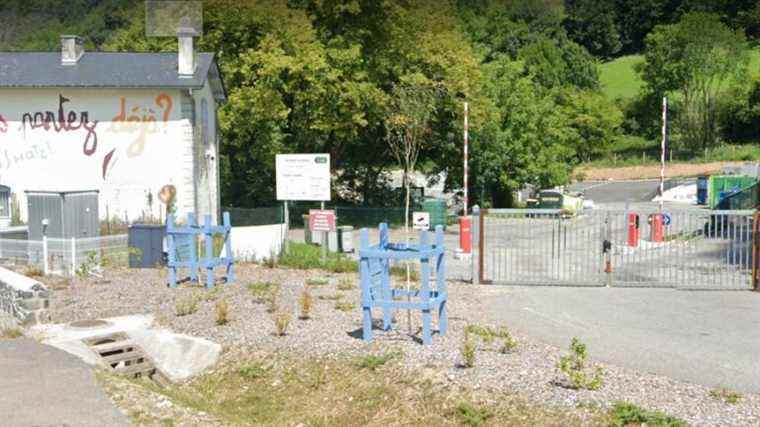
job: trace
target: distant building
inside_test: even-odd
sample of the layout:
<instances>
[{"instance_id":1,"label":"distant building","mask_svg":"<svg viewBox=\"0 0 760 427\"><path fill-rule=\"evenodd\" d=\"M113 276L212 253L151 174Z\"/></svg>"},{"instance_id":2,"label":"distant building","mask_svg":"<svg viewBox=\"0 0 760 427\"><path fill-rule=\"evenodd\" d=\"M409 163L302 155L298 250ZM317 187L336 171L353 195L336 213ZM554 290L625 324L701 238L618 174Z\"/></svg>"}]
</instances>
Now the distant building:
<instances>
[{"instance_id":1,"label":"distant building","mask_svg":"<svg viewBox=\"0 0 760 427\"><path fill-rule=\"evenodd\" d=\"M82 40L75 36L63 36L61 53L0 52L0 184L9 187L13 198L17 199L23 221L27 219L25 191L64 191L99 190L99 215L133 219L143 216L165 217L165 207L159 200L159 192L166 186L174 186L176 211L219 216L219 135L216 110L227 98L213 53L193 53L192 43L180 43L180 53L120 53L84 52ZM9 202L1 205L7 215Z\"/></svg>"}]
</instances>

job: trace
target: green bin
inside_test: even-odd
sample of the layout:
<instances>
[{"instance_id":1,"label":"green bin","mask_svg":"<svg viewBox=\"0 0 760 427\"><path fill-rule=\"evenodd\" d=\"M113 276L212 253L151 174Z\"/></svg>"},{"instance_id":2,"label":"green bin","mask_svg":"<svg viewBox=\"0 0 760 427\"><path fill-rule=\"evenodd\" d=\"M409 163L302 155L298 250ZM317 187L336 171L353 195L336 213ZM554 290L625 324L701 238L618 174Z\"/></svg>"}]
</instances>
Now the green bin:
<instances>
[{"instance_id":1,"label":"green bin","mask_svg":"<svg viewBox=\"0 0 760 427\"><path fill-rule=\"evenodd\" d=\"M447 224L447 215L448 211L446 201L441 199L428 199L423 202L422 210L428 212L430 217L430 229L434 230L436 226L441 225L445 231Z\"/></svg>"}]
</instances>

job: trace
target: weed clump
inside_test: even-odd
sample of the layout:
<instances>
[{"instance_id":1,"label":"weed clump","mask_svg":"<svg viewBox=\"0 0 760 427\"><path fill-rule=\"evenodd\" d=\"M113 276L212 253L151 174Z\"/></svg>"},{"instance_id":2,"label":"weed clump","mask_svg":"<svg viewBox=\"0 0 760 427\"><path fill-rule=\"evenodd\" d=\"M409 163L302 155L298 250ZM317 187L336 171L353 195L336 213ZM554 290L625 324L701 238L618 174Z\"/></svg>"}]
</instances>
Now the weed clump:
<instances>
[{"instance_id":1,"label":"weed clump","mask_svg":"<svg viewBox=\"0 0 760 427\"><path fill-rule=\"evenodd\" d=\"M322 261L322 252L320 247L298 242L289 242L289 250L280 257L279 261L279 265L301 270L314 269L320 269L335 273L344 273L358 270L358 262L342 254L336 253L328 253L326 260Z\"/></svg>"},{"instance_id":2,"label":"weed clump","mask_svg":"<svg viewBox=\"0 0 760 427\"><path fill-rule=\"evenodd\" d=\"M291 315L287 312L278 310L272 313L272 318L275 326L276 336L285 336L291 319Z\"/></svg>"},{"instance_id":3,"label":"weed clump","mask_svg":"<svg viewBox=\"0 0 760 427\"><path fill-rule=\"evenodd\" d=\"M260 378L264 376L267 373L268 369L262 362L251 362L253 363L244 364L239 368L238 373L241 377L250 380Z\"/></svg>"},{"instance_id":4,"label":"weed clump","mask_svg":"<svg viewBox=\"0 0 760 427\"><path fill-rule=\"evenodd\" d=\"M328 280L323 278L310 278L312 279L307 279L306 284L309 286L316 287L323 286L328 284Z\"/></svg>"},{"instance_id":5,"label":"weed clump","mask_svg":"<svg viewBox=\"0 0 760 427\"><path fill-rule=\"evenodd\" d=\"M310 319L311 315L311 311L313 306L313 298L311 294L308 286L305 286L301 294L299 299L300 313L300 318L303 320Z\"/></svg>"},{"instance_id":6,"label":"weed clump","mask_svg":"<svg viewBox=\"0 0 760 427\"><path fill-rule=\"evenodd\" d=\"M602 384L603 370L599 367L593 368L593 374L589 374L586 365L586 360L588 357L586 346L577 337L572 338L570 349L571 354L561 357L558 366L559 370L564 373L573 388L578 389L596 390L600 388Z\"/></svg>"},{"instance_id":7,"label":"weed clump","mask_svg":"<svg viewBox=\"0 0 760 427\"><path fill-rule=\"evenodd\" d=\"M466 368L471 368L475 366L476 352L477 348L475 343L471 336L470 332L466 328L465 330L464 339L460 351L462 359L462 366Z\"/></svg>"},{"instance_id":8,"label":"weed clump","mask_svg":"<svg viewBox=\"0 0 760 427\"><path fill-rule=\"evenodd\" d=\"M186 296L178 298L175 303L175 312L178 317L189 315L197 312L198 308L198 297L195 295L186 295Z\"/></svg>"},{"instance_id":9,"label":"weed clump","mask_svg":"<svg viewBox=\"0 0 760 427\"><path fill-rule=\"evenodd\" d=\"M229 321L229 310L228 303L223 298L216 303L216 324L221 326L222 325L226 325Z\"/></svg>"},{"instance_id":10,"label":"weed clump","mask_svg":"<svg viewBox=\"0 0 760 427\"><path fill-rule=\"evenodd\" d=\"M280 286L278 283L268 282L256 282L248 284L248 288L254 296L254 302L267 304L267 311L270 313L277 311L277 298L280 292Z\"/></svg>"},{"instance_id":11,"label":"weed clump","mask_svg":"<svg viewBox=\"0 0 760 427\"><path fill-rule=\"evenodd\" d=\"M353 282L349 279L342 279L338 284L337 286L338 290L344 291L348 291L354 289L355 286Z\"/></svg>"},{"instance_id":12,"label":"weed clump","mask_svg":"<svg viewBox=\"0 0 760 427\"><path fill-rule=\"evenodd\" d=\"M487 420L493 416L493 413L487 408L474 405L468 402L461 402L456 406L456 411L463 423L469 426L476 427L482 426L486 424Z\"/></svg>"},{"instance_id":13,"label":"weed clump","mask_svg":"<svg viewBox=\"0 0 760 427\"><path fill-rule=\"evenodd\" d=\"M648 411L628 402L617 402L609 412L610 420L610 424L617 427L638 426L684 427L689 425L682 420L675 417L659 411Z\"/></svg>"},{"instance_id":14,"label":"weed clump","mask_svg":"<svg viewBox=\"0 0 760 427\"><path fill-rule=\"evenodd\" d=\"M722 389L715 389L710 391L710 396L716 399L725 401L727 403L732 404L736 404L742 399L742 395L737 392L733 391L724 388Z\"/></svg>"},{"instance_id":15,"label":"weed clump","mask_svg":"<svg viewBox=\"0 0 760 427\"><path fill-rule=\"evenodd\" d=\"M335 309L340 311L347 312L351 311L356 308L356 304L352 302L344 301L340 301L335 303Z\"/></svg>"},{"instance_id":16,"label":"weed clump","mask_svg":"<svg viewBox=\"0 0 760 427\"><path fill-rule=\"evenodd\" d=\"M20 329L13 327L9 328L7 328L0 331L0 339L15 339L21 337L23 334Z\"/></svg>"},{"instance_id":17,"label":"weed clump","mask_svg":"<svg viewBox=\"0 0 760 427\"><path fill-rule=\"evenodd\" d=\"M377 370L377 369L393 359L399 356L399 352L391 352L381 355L367 355L359 357L355 362L355 366L360 369L367 369L373 371Z\"/></svg>"},{"instance_id":18,"label":"weed clump","mask_svg":"<svg viewBox=\"0 0 760 427\"><path fill-rule=\"evenodd\" d=\"M466 327L466 332L479 337L485 344L492 344L498 340L502 343L499 347L499 352L506 354L512 352L517 346L517 342L506 327L500 327L496 329L489 327L485 327L473 324Z\"/></svg>"}]
</instances>

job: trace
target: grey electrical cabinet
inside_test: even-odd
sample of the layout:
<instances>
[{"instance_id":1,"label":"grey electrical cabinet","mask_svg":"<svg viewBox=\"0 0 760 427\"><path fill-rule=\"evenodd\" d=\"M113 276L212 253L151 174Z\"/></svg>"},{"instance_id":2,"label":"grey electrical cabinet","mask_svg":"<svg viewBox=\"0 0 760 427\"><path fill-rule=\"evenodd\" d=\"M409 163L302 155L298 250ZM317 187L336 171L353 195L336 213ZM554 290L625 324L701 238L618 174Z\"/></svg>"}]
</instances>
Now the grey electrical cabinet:
<instances>
[{"instance_id":1,"label":"grey electrical cabinet","mask_svg":"<svg viewBox=\"0 0 760 427\"><path fill-rule=\"evenodd\" d=\"M129 256L129 264L130 268L155 268L165 264L164 259L164 241L166 233L166 226L162 225L142 224L134 224L129 226L128 231L128 248L133 249Z\"/></svg>"},{"instance_id":2,"label":"grey electrical cabinet","mask_svg":"<svg viewBox=\"0 0 760 427\"><path fill-rule=\"evenodd\" d=\"M28 214L29 240L42 240L43 227L48 238L82 238L99 237L98 190L89 191L70 191L64 192L42 191L26 191Z\"/></svg>"},{"instance_id":3,"label":"grey electrical cabinet","mask_svg":"<svg viewBox=\"0 0 760 427\"><path fill-rule=\"evenodd\" d=\"M8 186L0 185L0 228L9 227L11 223L11 191Z\"/></svg>"}]
</instances>

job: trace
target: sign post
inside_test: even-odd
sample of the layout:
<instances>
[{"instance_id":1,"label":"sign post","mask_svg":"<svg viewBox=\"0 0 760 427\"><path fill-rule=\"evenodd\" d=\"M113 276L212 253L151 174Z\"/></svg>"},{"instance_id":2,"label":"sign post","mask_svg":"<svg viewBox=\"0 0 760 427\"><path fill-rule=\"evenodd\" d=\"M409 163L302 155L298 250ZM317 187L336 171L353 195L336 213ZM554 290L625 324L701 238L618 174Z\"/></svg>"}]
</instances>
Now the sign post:
<instances>
[{"instance_id":1,"label":"sign post","mask_svg":"<svg viewBox=\"0 0 760 427\"><path fill-rule=\"evenodd\" d=\"M278 200L284 202L284 213L286 226L285 230L285 251L288 251L289 219L288 201L320 201L324 210L324 201L331 201L330 170L330 154L277 154L276 159L276 195ZM326 257L327 232L323 236L323 261ZM333 213L333 227L334 225L334 211Z\"/></svg>"},{"instance_id":2,"label":"sign post","mask_svg":"<svg viewBox=\"0 0 760 427\"><path fill-rule=\"evenodd\" d=\"M329 232L336 230L336 218L334 210L314 209L309 210L309 227L312 233L321 232L323 237L322 244L322 263L326 262L327 256L327 249Z\"/></svg>"}]
</instances>

